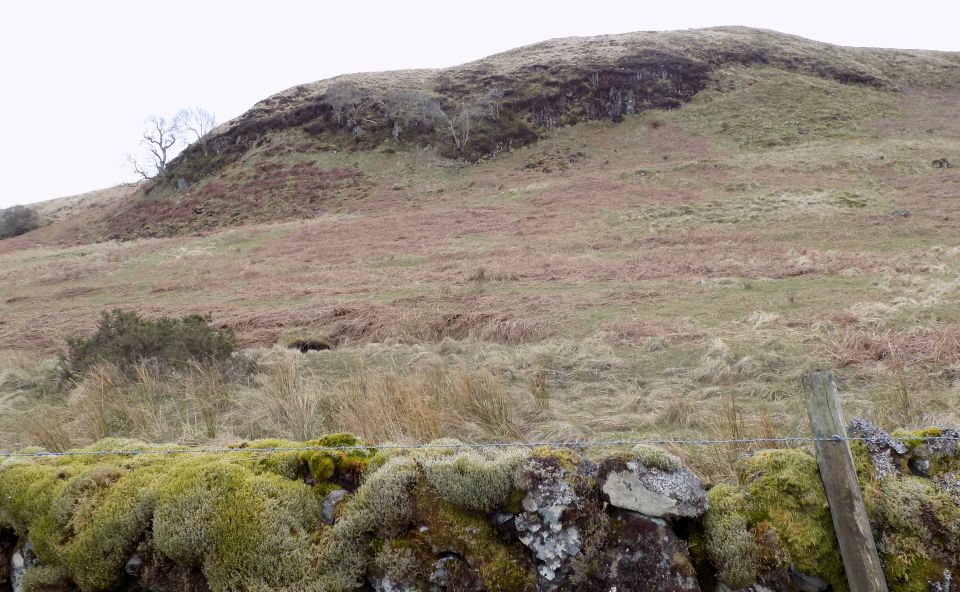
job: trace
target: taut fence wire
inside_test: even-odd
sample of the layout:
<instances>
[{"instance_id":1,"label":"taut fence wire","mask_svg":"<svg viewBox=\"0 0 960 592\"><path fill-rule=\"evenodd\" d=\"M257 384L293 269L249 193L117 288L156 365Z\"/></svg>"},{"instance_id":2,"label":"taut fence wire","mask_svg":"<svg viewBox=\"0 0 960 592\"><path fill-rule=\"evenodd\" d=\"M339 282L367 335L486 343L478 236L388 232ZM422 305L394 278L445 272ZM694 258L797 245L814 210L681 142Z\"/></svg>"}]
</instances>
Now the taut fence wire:
<instances>
[{"instance_id":1,"label":"taut fence wire","mask_svg":"<svg viewBox=\"0 0 960 592\"><path fill-rule=\"evenodd\" d=\"M829 437L796 436L718 439L666 439L554 440L519 442L398 444L368 445L359 444L330 446L252 447L242 445L227 447L184 447L161 449L153 448L101 450L84 450L57 452L44 451L28 452L10 452L0 451L0 458L49 458L91 456L119 456L197 454L240 454L247 453L266 454L290 452L330 452L360 450L425 450L432 449L455 450L471 450L549 447L583 449L611 446L631 446L642 445L665 446L700 446L764 444L771 445L798 444L822 442L890 442L891 436L848 436L834 435ZM900 440L931 442L960 442L960 437L950 436L909 436Z\"/></svg>"}]
</instances>

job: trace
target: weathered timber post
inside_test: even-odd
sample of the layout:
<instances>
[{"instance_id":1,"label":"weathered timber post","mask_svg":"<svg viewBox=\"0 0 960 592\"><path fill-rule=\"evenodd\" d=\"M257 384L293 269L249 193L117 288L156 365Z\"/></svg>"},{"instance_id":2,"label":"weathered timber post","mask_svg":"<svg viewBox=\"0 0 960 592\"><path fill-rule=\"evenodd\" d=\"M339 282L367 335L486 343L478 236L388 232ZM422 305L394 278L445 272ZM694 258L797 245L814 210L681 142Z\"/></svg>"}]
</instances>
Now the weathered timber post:
<instances>
[{"instance_id":1,"label":"weathered timber post","mask_svg":"<svg viewBox=\"0 0 960 592\"><path fill-rule=\"evenodd\" d=\"M815 442L816 455L842 557L847 579L851 592L888 592L887 586L869 522L852 457L832 371L817 371L805 374L802 380L805 393L806 405Z\"/></svg>"}]
</instances>

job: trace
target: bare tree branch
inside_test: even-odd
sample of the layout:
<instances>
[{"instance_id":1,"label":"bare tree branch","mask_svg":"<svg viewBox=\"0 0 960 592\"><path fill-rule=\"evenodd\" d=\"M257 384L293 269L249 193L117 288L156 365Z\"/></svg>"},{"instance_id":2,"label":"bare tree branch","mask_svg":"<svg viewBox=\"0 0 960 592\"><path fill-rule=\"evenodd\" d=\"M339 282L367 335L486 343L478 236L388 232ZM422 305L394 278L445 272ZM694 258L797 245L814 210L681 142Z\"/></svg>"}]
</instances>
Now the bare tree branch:
<instances>
[{"instance_id":1,"label":"bare tree branch","mask_svg":"<svg viewBox=\"0 0 960 592\"><path fill-rule=\"evenodd\" d=\"M216 126L216 118L214 114L210 113L199 107L184 108L176 114L173 121L173 125L176 131L186 143L198 142L204 154L208 154L208 146L207 142L209 134Z\"/></svg>"},{"instance_id":2,"label":"bare tree branch","mask_svg":"<svg viewBox=\"0 0 960 592\"><path fill-rule=\"evenodd\" d=\"M141 156L127 155L128 164L132 171L144 180L152 179L159 176L163 181L167 180L167 168L172 152L178 141L175 125L168 123L163 117L153 116L147 120L147 126L142 136L141 145L145 151Z\"/></svg>"}]
</instances>

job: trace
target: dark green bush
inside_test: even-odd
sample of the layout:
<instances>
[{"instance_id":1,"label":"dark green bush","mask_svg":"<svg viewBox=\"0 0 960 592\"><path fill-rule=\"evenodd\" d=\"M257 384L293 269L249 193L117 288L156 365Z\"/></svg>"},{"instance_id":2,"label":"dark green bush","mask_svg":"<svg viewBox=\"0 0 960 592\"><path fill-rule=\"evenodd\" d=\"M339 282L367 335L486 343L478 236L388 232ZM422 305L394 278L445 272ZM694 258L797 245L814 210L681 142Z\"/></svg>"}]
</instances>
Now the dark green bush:
<instances>
[{"instance_id":1,"label":"dark green bush","mask_svg":"<svg viewBox=\"0 0 960 592\"><path fill-rule=\"evenodd\" d=\"M68 352L61 362L65 378L84 373L97 363L104 362L114 363L126 374L131 374L136 364L148 360L166 368L179 368L192 362L215 363L227 361L235 349L235 337L231 329L215 329L209 325L209 319L198 315L192 315L177 319L163 317L154 321L140 318L136 312L116 309L110 312L103 312L98 329L90 338L75 337L67 339Z\"/></svg>"},{"instance_id":2,"label":"dark green bush","mask_svg":"<svg viewBox=\"0 0 960 592\"><path fill-rule=\"evenodd\" d=\"M39 227L39 216L34 210L28 207L20 205L17 205L0 211L0 239L14 237L26 233Z\"/></svg>"}]
</instances>

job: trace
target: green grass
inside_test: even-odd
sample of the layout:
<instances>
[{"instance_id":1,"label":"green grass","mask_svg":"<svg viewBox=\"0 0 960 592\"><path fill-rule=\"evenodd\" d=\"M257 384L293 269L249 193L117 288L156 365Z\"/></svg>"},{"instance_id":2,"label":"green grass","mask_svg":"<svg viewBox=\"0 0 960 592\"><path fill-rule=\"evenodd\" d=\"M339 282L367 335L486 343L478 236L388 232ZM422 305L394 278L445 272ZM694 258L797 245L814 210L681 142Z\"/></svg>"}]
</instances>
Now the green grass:
<instances>
[{"instance_id":1,"label":"green grass","mask_svg":"<svg viewBox=\"0 0 960 592\"><path fill-rule=\"evenodd\" d=\"M894 92L887 92L802 74L785 77L782 70L771 68L751 68L735 66L721 70L714 75L715 87L699 94L692 104L679 115L680 120L700 132L713 134L736 146L751 148L769 148L829 139L834 140L863 135L865 122L893 111Z\"/></svg>"}]
</instances>

